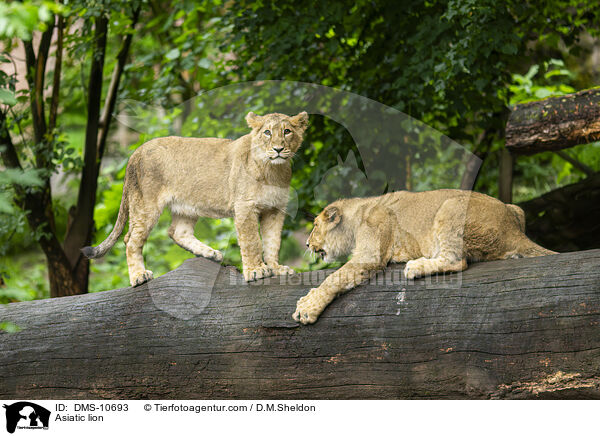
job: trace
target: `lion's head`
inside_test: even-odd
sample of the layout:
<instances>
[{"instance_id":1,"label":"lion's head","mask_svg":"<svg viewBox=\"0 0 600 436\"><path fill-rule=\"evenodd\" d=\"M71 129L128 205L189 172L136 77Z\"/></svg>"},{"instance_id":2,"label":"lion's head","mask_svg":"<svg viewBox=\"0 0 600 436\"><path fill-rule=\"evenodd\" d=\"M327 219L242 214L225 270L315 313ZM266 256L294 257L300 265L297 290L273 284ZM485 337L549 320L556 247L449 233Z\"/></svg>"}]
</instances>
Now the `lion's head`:
<instances>
[{"instance_id":1,"label":"lion's head","mask_svg":"<svg viewBox=\"0 0 600 436\"><path fill-rule=\"evenodd\" d=\"M281 164L290 160L298 150L302 142L304 132L308 125L308 115L305 111L291 117L280 113L274 113L261 116L249 112L246 117L247 124L251 128L252 146L254 154L258 159L273 164Z\"/></svg>"},{"instance_id":2,"label":"lion's head","mask_svg":"<svg viewBox=\"0 0 600 436\"><path fill-rule=\"evenodd\" d=\"M343 222L342 209L339 204L333 203L325 208L315 219L313 229L306 243L309 249L314 253L320 256L326 262L331 262L340 257L349 254L352 248L352 232L344 228Z\"/></svg>"}]
</instances>

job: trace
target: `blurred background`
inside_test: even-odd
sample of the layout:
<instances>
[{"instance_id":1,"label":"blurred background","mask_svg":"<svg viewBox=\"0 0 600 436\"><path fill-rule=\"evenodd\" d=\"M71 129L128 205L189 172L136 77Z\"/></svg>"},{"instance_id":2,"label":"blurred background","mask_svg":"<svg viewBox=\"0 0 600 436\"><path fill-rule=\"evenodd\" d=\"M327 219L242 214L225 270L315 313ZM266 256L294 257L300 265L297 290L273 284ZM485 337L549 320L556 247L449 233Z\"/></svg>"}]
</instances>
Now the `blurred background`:
<instances>
[{"instance_id":1,"label":"blurred background","mask_svg":"<svg viewBox=\"0 0 600 436\"><path fill-rule=\"evenodd\" d=\"M102 241L112 229L119 208L127 157L146 140L165 135L238 137L248 132L243 119L246 113L314 107L304 144L294 161L292 187L293 212L286 221L280 261L302 270L327 267L305 255L303 243L310 228L310 217L336 196L378 194L397 189L470 188L524 206L536 241L554 250L567 251L598 247L598 239L580 235L576 228L597 226L598 172L600 168L600 143L591 141L562 150L512 156L505 147L506 124L512 111L521 104L593 88L600 84L600 10L595 2L560 0L542 2L477 0L317 2L268 1L94 1L0 2L0 299L3 303L128 287L124 244L120 240L105 258L89 263L78 254L82 246ZM144 248L148 268L157 276L175 268L192 255L175 245L166 234L171 218L166 210ZM199 220L195 236L209 245L226 253L226 264L241 266L232 220ZM353 109L355 131L331 115L334 98L316 102L299 82L320 85L343 91L337 106ZM388 106L394 113L384 122L374 116L368 99ZM395 125L396 118L410 121L399 136L380 126ZM583 197L578 216L570 215L568 201ZM231 86L252 81L252 86Z\"/></svg>"}]
</instances>

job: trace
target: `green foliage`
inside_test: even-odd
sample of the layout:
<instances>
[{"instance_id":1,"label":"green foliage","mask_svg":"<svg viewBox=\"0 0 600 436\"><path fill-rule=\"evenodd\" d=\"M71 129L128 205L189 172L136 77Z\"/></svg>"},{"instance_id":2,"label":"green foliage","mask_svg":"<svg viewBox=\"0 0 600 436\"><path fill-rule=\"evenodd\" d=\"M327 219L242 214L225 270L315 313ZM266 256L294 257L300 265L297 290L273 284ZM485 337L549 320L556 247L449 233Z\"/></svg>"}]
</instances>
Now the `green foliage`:
<instances>
[{"instance_id":1,"label":"green foliage","mask_svg":"<svg viewBox=\"0 0 600 436\"><path fill-rule=\"evenodd\" d=\"M498 155L503 146L502 134L510 105L561 94L596 85L582 68L579 38L584 30L596 38L599 34L600 11L594 1L551 0L546 2L460 0L327 2L309 0L301 5L287 0L242 0L233 4L216 0L187 0L176 2L110 0L101 2L77 0L65 7L53 2L0 2L0 39L6 53L0 55L0 108L7 117L8 129L23 160L24 172L0 171L0 273L6 284L0 287L1 303L48 296L43 255L34 249L36 235L28 228L23 212L15 207L15 189L35 189L51 176L57 236L64 237L69 211L76 201L86 124L88 69L92 56L94 18L110 16L103 88L105 95L123 34L134 32L133 42L115 113L128 109L130 101L146 103L134 108L140 132L109 140L100 176L95 214L95 243L104 239L112 229L120 205L125 164L130 153L149 138L168 135L236 137L247 132L243 117L248 110L266 112L290 99L288 94L222 95L215 102L192 97L223 85L253 80L282 79L322 84L365 96L411 115L486 157L475 189L497 196ZM370 174L367 183L362 172L369 164L358 152L354 138L339 122L313 114L304 146L295 160L292 191L300 210L318 213L326 201L315 197L315 189L325 182L331 191L365 196L372 189L386 190L386 172ZM43 30L54 12L62 14L66 24L60 94L59 122L50 139L49 167L35 171L35 159L42 151L33 143L28 90L17 90L17 70L9 53L24 40L31 40L31 32ZM375 158L384 147L389 158L384 170L395 170L403 184L417 190L447 185L461 176L453 172L459 157L455 149L438 144L428 152L414 145L402 148L390 137L380 144L371 144ZM527 199L561 185L579 180L584 175L552 152L516 160L515 201ZM191 256L168 239L169 213L164 213L144 248L149 268L160 276ZM104 259L92 262L91 291L128 286L123 242L118 242ZM226 263L241 266L232 220L199 220L195 234L208 244L225 252ZM310 226L299 214L286 220L282 250L283 261L299 257L303 252L291 232ZM595 144L570 148L567 153L596 170L600 169L600 145ZM312 270L326 265L303 256L297 266ZM141 5L142 14L135 30L131 29L132 10ZM345 163L351 153L355 161L334 170L339 158ZM46 71L46 87L53 82L54 71Z\"/></svg>"},{"instance_id":2,"label":"green foliage","mask_svg":"<svg viewBox=\"0 0 600 436\"><path fill-rule=\"evenodd\" d=\"M317 1L309 2L300 12L292 2L265 1L257 4L249 1L242 2L242 7L230 10L226 18L232 24L231 43L236 49L237 56L230 62L245 80L276 78L296 79L343 88L395 107L448 132L453 139L466 138L464 128L467 123L476 123L475 114L499 112L505 104L505 96L497 92L510 77L506 67L522 46L511 11L501 1L467 1L398 2L386 1L375 4L366 1L356 2L350 11L340 2L323 9Z\"/></svg>"},{"instance_id":3,"label":"green foliage","mask_svg":"<svg viewBox=\"0 0 600 436\"><path fill-rule=\"evenodd\" d=\"M41 185L42 182L39 176L39 171L35 169L29 169L25 171L16 169L5 169L0 172L0 258L6 255L7 253L17 240L22 240L21 234L26 229L24 212L14 205L13 199L15 187L19 187L23 190L32 189ZM2 263L0 263L0 277L4 274Z\"/></svg>"},{"instance_id":4,"label":"green foliage","mask_svg":"<svg viewBox=\"0 0 600 436\"><path fill-rule=\"evenodd\" d=\"M16 333L22 330L21 329L18 325L17 325L11 322L0 322L0 330L9 333Z\"/></svg>"},{"instance_id":5,"label":"green foliage","mask_svg":"<svg viewBox=\"0 0 600 436\"><path fill-rule=\"evenodd\" d=\"M515 186L514 201L518 202L530 199L541 193L569 184L579 181L584 178L586 174L574 169L573 165L552 152L544 152L529 156L523 156L516 160L515 167L515 175L520 179L528 181ZM526 74L522 75L518 74L513 74L513 83L508 86L511 93L510 105L513 105L572 93L577 90L571 85L575 79L575 74L566 68L563 59L551 59L539 65L532 65ZM600 170L600 142L589 145L582 145L563 151L594 169Z\"/></svg>"},{"instance_id":6,"label":"green foliage","mask_svg":"<svg viewBox=\"0 0 600 436\"><path fill-rule=\"evenodd\" d=\"M43 183L38 175L39 170L33 169L26 171L18 169L5 169L0 174L0 189L2 189L3 193L0 197L0 213L12 213L16 211L8 199L6 193L11 187L16 186L26 187L39 186Z\"/></svg>"},{"instance_id":7,"label":"green foliage","mask_svg":"<svg viewBox=\"0 0 600 436\"><path fill-rule=\"evenodd\" d=\"M513 105L567 94L575 92L575 88L568 84L574 79L574 74L565 68L564 61L557 59L551 59L550 61L544 62L540 69L540 65L532 65L529 70L525 75L513 74L513 83L508 86L511 93L510 104Z\"/></svg>"},{"instance_id":8,"label":"green foliage","mask_svg":"<svg viewBox=\"0 0 600 436\"><path fill-rule=\"evenodd\" d=\"M61 4L48 1L42 1L8 2L0 1L0 38L11 38L15 37L24 40L31 40L33 30L45 30L47 22L51 20L54 13L58 13L64 9Z\"/></svg>"},{"instance_id":9,"label":"green foliage","mask_svg":"<svg viewBox=\"0 0 600 436\"><path fill-rule=\"evenodd\" d=\"M16 98L14 94L14 93L9 90L5 89L0 89L0 103L9 106L14 106L17 102Z\"/></svg>"},{"instance_id":10,"label":"green foliage","mask_svg":"<svg viewBox=\"0 0 600 436\"><path fill-rule=\"evenodd\" d=\"M203 90L211 89L222 83L215 63L219 54L216 45L224 31L220 16L223 6L220 0L191 1L189 0L174 2L166 8L163 2L153 0L149 2L149 16L145 24L136 35L132 46L133 60L127 68L126 84L123 90L122 97L169 107L191 98Z\"/></svg>"},{"instance_id":11,"label":"green foliage","mask_svg":"<svg viewBox=\"0 0 600 436\"><path fill-rule=\"evenodd\" d=\"M497 194L498 151L503 147L502 136L510 103L572 90L572 79L561 60L541 62L544 71L542 80L538 80L536 67L526 74L535 50L556 52L563 47L572 47L583 30L597 35L600 10L591 2L548 1L543 6L526 2L483 0L461 0L414 2L383 1L374 3L360 0L349 7L341 2L322 7L316 0L305 3L301 11L294 2L269 0L260 2L248 0L227 11L223 20L233 28L222 49L233 47L236 55L226 62L241 80L284 79L299 80L337 87L363 95L399 109L419 119L466 146L488 156L475 188L492 195ZM353 149L353 141L341 126L326 119L315 119L308 132L309 140L320 147L307 148L296 163L294 185L298 189L300 206L315 210L310 194L339 156L344 157ZM539 183L538 174L518 169L517 195L543 192L556 173L549 173L544 183ZM425 162L414 161L413 173L438 186L444 183L438 178L444 174L433 159L426 163L433 169L429 174L422 173ZM483 132L485 144L477 144ZM562 178L561 183L574 179Z\"/></svg>"},{"instance_id":12,"label":"green foliage","mask_svg":"<svg viewBox=\"0 0 600 436\"><path fill-rule=\"evenodd\" d=\"M47 298L49 295L46 266L42 252L31 252L24 256L16 256L4 258L2 263L0 263L0 274L4 281L4 285L0 287L0 303L6 303L20 301L25 301L43 298Z\"/></svg>"}]
</instances>

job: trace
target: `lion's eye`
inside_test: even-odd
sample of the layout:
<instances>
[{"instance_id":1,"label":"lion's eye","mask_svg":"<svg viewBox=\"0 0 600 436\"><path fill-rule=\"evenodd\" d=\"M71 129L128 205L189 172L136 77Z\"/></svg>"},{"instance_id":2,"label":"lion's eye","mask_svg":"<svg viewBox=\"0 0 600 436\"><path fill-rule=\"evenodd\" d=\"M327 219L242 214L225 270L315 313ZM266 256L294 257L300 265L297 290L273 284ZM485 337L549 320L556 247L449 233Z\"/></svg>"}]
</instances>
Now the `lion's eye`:
<instances>
[{"instance_id":1,"label":"lion's eye","mask_svg":"<svg viewBox=\"0 0 600 436\"><path fill-rule=\"evenodd\" d=\"M291 130L286 128L285 130L284 128L284 135L287 135L291 133Z\"/></svg>"},{"instance_id":2,"label":"lion's eye","mask_svg":"<svg viewBox=\"0 0 600 436\"><path fill-rule=\"evenodd\" d=\"M265 130L263 133L267 136L271 137L269 136L271 136L271 131L269 130Z\"/></svg>"}]
</instances>

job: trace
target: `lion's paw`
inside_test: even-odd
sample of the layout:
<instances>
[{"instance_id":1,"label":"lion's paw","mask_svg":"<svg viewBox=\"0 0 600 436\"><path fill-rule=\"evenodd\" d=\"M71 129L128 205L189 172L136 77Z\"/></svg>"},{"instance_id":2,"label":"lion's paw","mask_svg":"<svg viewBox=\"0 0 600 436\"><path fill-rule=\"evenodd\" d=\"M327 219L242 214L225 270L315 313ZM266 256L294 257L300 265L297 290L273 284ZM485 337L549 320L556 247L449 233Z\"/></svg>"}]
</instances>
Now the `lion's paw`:
<instances>
[{"instance_id":1,"label":"lion's paw","mask_svg":"<svg viewBox=\"0 0 600 436\"><path fill-rule=\"evenodd\" d=\"M320 314L321 314L327 305L327 300L320 295L318 288L312 288L307 295L299 299L297 303L297 307L295 312L293 315L293 319L302 323L303 324L311 324L315 322Z\"/></svg>"},{"instance_id":2,"label":"lion's paw","mask_svg":"<svg viewBox=\"0 0 600 436\"><path fill-rule=\"evenodd\" d=\"M411 260L407 262L404 271L406 278L410 280L424 275L423 266L423 262L419 259L415 260Z\"/></svg>"},{"instance_id":3,"label":"lion's paw","mask_svg":"<svg viewBox=\"0 0 600 436\"><path fill-rule=\"evenodd\" d=\"M288 275L295 274L295 272L292 268L285 265L271 265L271 267L273 274L274 275L278 276L279 275Z\"/></svg>"},{"instance_id":4,"label":"lion's paw","mask_svg":"<svg viewBox=\"0 0 600 436\"><path fill-rule=\"evenodd\" d=\"M249 268L244 268L243 274L244 278L247 282L257 280L268 277L274 274L270 268L264 264L258 266Z\"/></svg>"},{"instance_id":5,"label":"lion's paw","mask_svg":"<svg viewBox=\"0 0 600 436\"><path fill-rule=\"evenodd\" d=\"M140 271L139 273L135 274L130 277L130 282L133 287L135 287L143 284L153 279L153 275L152 271L148 270L143 270L145 271Z\"/></svg>"},{"instance_id":6,"label":"lion's paw","mask_svg":"<svg viewBox=\"0 0 600 436\"><path fill-rule=\"evenodd\" d=\"M220 263L221 262L222 262L224 257L222 253L220 251L216 250L211 250L211 252L204 256L203 257L213 260Z\"/></svg>"}]
</instances>

